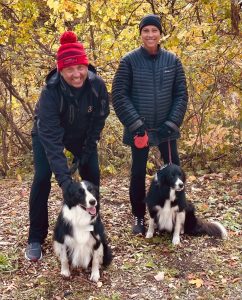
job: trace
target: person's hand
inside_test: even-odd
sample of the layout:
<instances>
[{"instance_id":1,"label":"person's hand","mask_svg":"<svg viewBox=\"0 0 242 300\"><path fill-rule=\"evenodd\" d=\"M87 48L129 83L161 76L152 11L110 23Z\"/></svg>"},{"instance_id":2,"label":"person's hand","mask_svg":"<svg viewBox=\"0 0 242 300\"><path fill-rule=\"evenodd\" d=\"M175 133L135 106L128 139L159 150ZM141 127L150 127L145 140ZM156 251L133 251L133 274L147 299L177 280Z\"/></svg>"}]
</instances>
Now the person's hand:
<instances>
[{"instance_id":1,"label":"person's hand","mask_svg":"<svg viewBox=\"0 0 242 300\"><path fill-rule=\"evenodd\" d=\"M136 136L143 137L145 135L146 131L145 132L145 127L146 126L142 125L136 129L133 133L134 138Z\"/></svg>"},{"instance_id":2,"label":"person's hand","mask_svg":"<svg viewBox=\"0 0 242 300\"><path fill-rule=\"evenodd\" d=\"M148 136L146 131L144 125L143 125L136 130L135 131L133 139L134 139L134 144L136 148L141 149L147 147L148 147Z\"/></svg>"},{"instance_id":3,"label":"person's hand","mask_svg":"<svg viewBox=\"0 0 242 300\"><path fill-rule=\"evenodd\" d=\"M172 133L174 130L169 126L164 123L163 123L161 127L159 128L158 132L160 136L160 137L165 138L169 137Z\"/></svg>"}]
</instances>

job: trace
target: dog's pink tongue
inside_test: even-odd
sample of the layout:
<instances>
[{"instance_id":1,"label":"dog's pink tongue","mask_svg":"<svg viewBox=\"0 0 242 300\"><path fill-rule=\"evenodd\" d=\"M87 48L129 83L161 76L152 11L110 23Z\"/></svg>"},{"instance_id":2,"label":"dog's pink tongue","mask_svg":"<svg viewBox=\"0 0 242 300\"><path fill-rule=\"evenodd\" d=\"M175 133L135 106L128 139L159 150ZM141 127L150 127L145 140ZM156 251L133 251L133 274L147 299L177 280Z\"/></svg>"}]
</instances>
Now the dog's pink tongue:
<instances>
[{"instance_id":1,"label":"dog's pink tongue","mask_svg":"<svg viewBox=\"0 0 242 300\"><path fill-rule=\"evenodd\" d=\"M89 207L91 208L87 208L86 210L89 214L93 215L96 215L96 207Z\"/></svg>"}]
</instances>

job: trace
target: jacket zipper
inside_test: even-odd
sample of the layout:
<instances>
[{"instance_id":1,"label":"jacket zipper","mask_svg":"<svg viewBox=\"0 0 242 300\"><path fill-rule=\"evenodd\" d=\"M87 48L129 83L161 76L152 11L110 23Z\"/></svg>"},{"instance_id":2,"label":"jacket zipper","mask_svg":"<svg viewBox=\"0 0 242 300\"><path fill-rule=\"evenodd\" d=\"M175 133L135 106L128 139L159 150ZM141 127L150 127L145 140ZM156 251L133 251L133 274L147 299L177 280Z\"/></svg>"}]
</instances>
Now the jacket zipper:
<instances>
[{"instance_id":1,"label":"jacket zipper","mask_svg":"<svg viewBox=\"0 0 242 300\"><path fill-rule=\"evenodd\" d=\"M154 98L154 122L153 127L156 127L157 119L157 92L156 85L155 70L155 64L156 60L157 59L153 58L152 63L153 76L154 92L155 93Z\"/></svg>"}]
</instances>

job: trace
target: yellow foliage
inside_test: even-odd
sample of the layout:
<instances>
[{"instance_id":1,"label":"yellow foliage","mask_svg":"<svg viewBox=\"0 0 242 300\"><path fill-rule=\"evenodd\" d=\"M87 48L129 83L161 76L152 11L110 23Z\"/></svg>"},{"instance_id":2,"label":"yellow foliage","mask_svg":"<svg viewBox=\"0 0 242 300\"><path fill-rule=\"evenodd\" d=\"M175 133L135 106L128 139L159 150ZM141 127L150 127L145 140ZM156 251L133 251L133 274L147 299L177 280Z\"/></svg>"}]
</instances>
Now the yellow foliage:
<instances>
[{"instance_id":1,"label":"yellow foliage","mask_svg":"<svg viewBox=\"0 0 242 300\"><path fill-rule=\"evenodd\" d=\"M149 170L153 170L155 166L153 163L148 161L147 164L147 169Z\"/></svg>"},{"instance_id":2,"label":"yellow foliage","mask_svg":"<svg viewBox=\"0 0 242 300\"><path fill-rule=\"evenodd\" d=\"M57 0L47 0L47 5L52 9L53 9L54 12L58 11L59 7L59 1Z\"/></svg>"},{"instance_id":3,"label":"yellow foliage","mask_svg":"<svg viewBox=\"0 0 242 300\"><path fill-rule=\"evenodd\" d=\"M23 111L19 111L23 104L17 99L24 99L24 103L31 103L33 108L46 75L55 65L55 56L59 43L59 34L66 30L74 30L85 45L90 61L98 67L98 73L104 78L110 92L113 77L122 56L140 45L138 25L144 14L151 13L154 9L161 17L163 33L161 40L161 46L171 51L180 57L185 68L189 92L189 105L182 130L182 151L187 155L192 151L211 153L215 150L221 153L229 152L231 148L239 143L239 121L241 90L240 92L241 70L241 38L233 34L231 24L230 0L200 1L153 1L154 8L148 1L121 0L103 1L99 0L95 1L47 0L40 1L24 0L6 1L7 9L0 7L0 19L1 69L5 68L10 74L10 80L19 97L10 98L10 92L0 79L0 84L7 98L7 107L15 111L19 110L18 114L14 115L14 120L22 130L29 132L31 123L25 121L31 117ZM106 145L112 145L112 152L117 145L117 134L104 137ZM114 163L106 172L113 172ZM119 130L121 136L122 126ZM0 98L1 104L4 98ZM152 169L152 165L147 166Z\"/></svg>"}]
</instances>

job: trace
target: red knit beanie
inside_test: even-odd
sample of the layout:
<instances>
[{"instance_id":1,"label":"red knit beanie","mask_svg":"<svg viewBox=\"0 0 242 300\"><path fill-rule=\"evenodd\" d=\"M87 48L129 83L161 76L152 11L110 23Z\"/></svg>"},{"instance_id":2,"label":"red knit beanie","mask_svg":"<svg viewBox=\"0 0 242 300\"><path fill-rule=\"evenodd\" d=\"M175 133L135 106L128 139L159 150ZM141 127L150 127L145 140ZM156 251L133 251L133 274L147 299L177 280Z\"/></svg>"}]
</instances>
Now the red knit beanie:
<instances>
[{"instance_id":1,"label":"red knit beanie","mask_svg":"<svg viewBox=\"0 0 242 300\"><path fill-rule=\"evenodd\" d=\"M60 37L60 42L61 46L59 48L57 52L57 67L60 72L63 68L65 68L71 66L83 64L81 65L88 65L88 59L83 46L80 42L77 41L77 36L74 32L70 31L68 31L63 33Z\"/></svg>"}]
</instances>

